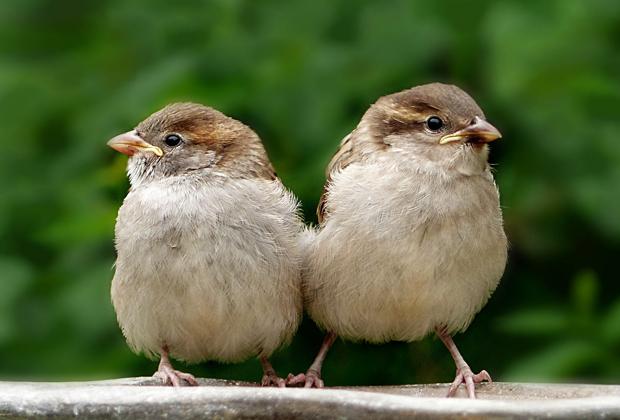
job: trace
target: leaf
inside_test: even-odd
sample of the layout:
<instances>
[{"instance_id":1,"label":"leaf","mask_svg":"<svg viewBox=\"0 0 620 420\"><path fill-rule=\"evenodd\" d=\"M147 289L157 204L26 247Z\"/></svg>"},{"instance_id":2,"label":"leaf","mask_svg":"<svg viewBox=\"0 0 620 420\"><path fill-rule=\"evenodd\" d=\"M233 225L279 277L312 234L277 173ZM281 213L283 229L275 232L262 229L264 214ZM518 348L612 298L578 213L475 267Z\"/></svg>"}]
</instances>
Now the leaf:
<instances>
[{"instance_id":1,"label":"leaf","mask_svg":"<svg viewBox=\"0 0 620 420\"><path fill-rule=\"evenodd\" d=\"M580 316L585 317L590 317L594 311L598 296L599 282L597 274L592 270L586 270L577 274L572 285L572 300Z\"/></svg>"},{"instance_id":2,"label":"leaf","mask_svg":"<svg viewBox=\"0 0 620 420\"><path fill-rule=\"evenodd\" d=\"M611 344L616 344L620 343L620 300L613 304L601 322L600 328L602 337L606 341Z\"/></svg>"},{"instance_id":3,"label":"leaf","mask_svg":"<svg viewBox=\"0 0 620 420\"><path fill-rule=\"evenodd\" d=\"M570 316L566 311L560 308L537 308L535 309L527 309L519 311L499 319L496 324L498 329L505 333L528 336L555 336L569 331Z\"/></svg>"},{"instance_id":4,"label":"leaf","mask_svg":"<svg viewBox=\"0 0 620 420\"><path fill-rule=\"evenodd\" d=\"M19 298L26 292L28 287L32 282L33 273L29 266L24 262L18 259L9 257L0 257L0 274L2 277L2 293L0 293L0 343L8 339L16 333L15 308L18 303Z\"/></svg>"},{"instance_id":5,"label":"leaf","mask_svg":"<svg viewBox=\"0 0 620 420\"><path fill-rule=\"evenodd\" d=\"M580 341L563 341L553 344L549 347L541 351L536 351L533 355L519 359L511 365L509 367L502 376L502 380L513 381L544 381L569 377L577 372L585 366L595 362L601 358L601 352L596 343L578 340Z\"/></svg>"}]
</instances>

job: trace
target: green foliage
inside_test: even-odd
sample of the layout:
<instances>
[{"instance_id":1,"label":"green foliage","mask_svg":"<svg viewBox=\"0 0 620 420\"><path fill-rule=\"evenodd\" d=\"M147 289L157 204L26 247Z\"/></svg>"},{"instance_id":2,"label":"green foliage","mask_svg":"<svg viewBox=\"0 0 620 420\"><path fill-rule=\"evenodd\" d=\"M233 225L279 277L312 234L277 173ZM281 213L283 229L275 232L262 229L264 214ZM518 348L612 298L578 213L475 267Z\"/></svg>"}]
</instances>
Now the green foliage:
<instances>
[{"instance_id":1,"label":"green foliage","mask_svg":"<svg viewBox=\"0 0 620 420\"><path fill-rule=\"evenodd\" d=\"M492 148L511 247L511 260L502 284L466 334L455 338L474 369L486 368L498 378L619 381L620 287L615 262L620 250L620 80L620 3L614 0L490 1L405 1L379 2L346 0L289 2L228 0L166 2L146 1L11 0L0 3L0 97L2 126L0 172L4 181L0 201L0 371L2 378L84 378L148 374L156 365L130 353L115 322L108 291L114 257L113 228L116 211L127 189L123 158L105 147L106 139L126 130L167 102L185 99L209 104L249 124L261 135L280 177L300 198L311 223L324 179L323 170L340 139L353 128L365 109L380 96L434 79L459 84L472 94L505 137ZM376 346L338 342L326 361L325 376L330 384L396 383L449 380L454 372L448 354L436 339L417 343ZM305 370L319 345L320 333L307 321L291 347L275 356L276 367L283 372ZM260 370L255 360L237 365L206 364L190 369L201 375L257 380Z\"/></svg>"},{"instance_id":2,"label":"green foliage","mask_svg":"<svg viewBox=\"0 0 620 420\"><path fill-rule=\"evenodd\" d=\"M535 308L524 308L499 319L498 324L500 331L524 337L536 337L544 339L545 343L542 347L536 346L524 357L517 359L506 368L505 377L512 380L525 380L530 379L550 380L559 378L574 379L595 371L599 380L612 382L620 376L620 369L617 364L617 350L620 345L620 301L616 301L609 309L601 310L597 294L599 283L597 276L591 271L585 271L577 274L572 285L571 302L557 307Z\"/></svg>"}]
</instances>

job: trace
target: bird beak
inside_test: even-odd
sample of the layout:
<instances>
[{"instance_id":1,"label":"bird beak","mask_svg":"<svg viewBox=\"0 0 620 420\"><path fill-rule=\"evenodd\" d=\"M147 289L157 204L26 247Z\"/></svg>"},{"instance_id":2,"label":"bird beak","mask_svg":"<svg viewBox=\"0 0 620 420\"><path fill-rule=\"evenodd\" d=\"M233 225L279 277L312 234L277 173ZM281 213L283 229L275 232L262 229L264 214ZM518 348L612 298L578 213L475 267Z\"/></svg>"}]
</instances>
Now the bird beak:
<instances>
[{"instance_id":1,"label":"bird beak","mask_svg":"<svg viewBox=\"0 0 620 420\"><path fill-rule=\"evenodd\" d=\"M151 152L159 157L163 156L163 151L158 147L150 144L145 141L133 130L128 132L118 135L108 141L107 145L115 150L128 156L132 156L137 152Z\"/></svg>"},{"instance_id":2,"label":"bird beak","mask_svg":"<svg viewBox=\"0 0 620 420\"><path fill-rule=\"evenodd\" d=\"M486 121L476 116L469 126L456 132L442 137L439 142L441 145L457 141L477 143L488 143L501 138L502 136L500 132L492 125Z\"/></svg>"}]
</instances>

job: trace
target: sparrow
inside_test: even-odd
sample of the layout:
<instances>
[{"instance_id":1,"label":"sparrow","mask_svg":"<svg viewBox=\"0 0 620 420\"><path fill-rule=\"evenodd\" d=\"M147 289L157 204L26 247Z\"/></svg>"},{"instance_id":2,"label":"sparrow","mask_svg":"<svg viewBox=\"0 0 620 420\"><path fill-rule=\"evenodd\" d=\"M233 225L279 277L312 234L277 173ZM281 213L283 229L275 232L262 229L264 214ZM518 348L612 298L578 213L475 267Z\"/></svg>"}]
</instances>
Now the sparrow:
<instances>
[{"instance_id":1,"label":"sparrow","mask_svg":"<svg viewBox=\"0 0 620 420\"><path fill-rule=\"evenodd\" d=\"M502 137L500 132L486 120L484 113L469 95L456 86L435 83L420 86L382 97L367 110L359 124L343 141L327 168L327 181L318 207L319 229L306 247L302 286L307 313L327 334L319 353L307 372L292 378L291 383L303 383L307 387L322 387L321 370L323 360L337 336L347 339L375 343L419 340L433 332L441 339L454 359L457 374L447 394L452 397L461 383L465 383L469 397L475 398L475 383L492 380L486 370L474 375L455 345L451 335L466 329L475 315L485 304L498 284L507 261L507 239L504 232L498 192L488 161L489 143Z\"/></svg>"},{"instance_id":2,"label":"sparrow","mask_svg":"<svg viewBox=\"0 0 620 420\"><path fill-rule=\"evenodd\" d=\"M131 349L152 358L159 358L159 367L154 375L169 385L198 385L193 375L173 369L170 357L193 363L209 360L234 363L257 355L263 368L262 386L285 386L285 380L278 376L267 358L278 348L289 341L298 327L302 313L302 302L298 237L304 226L298 214L298 202L276 176L260 139L250 128L212 108L195 103L176 103L167 106L148 117L133 130L115 137L107 145L128 156L127 171L131 187L118 213L115 230L117 258L111 288L111 297L121 329Z\"/></svg>"}]
</instances>

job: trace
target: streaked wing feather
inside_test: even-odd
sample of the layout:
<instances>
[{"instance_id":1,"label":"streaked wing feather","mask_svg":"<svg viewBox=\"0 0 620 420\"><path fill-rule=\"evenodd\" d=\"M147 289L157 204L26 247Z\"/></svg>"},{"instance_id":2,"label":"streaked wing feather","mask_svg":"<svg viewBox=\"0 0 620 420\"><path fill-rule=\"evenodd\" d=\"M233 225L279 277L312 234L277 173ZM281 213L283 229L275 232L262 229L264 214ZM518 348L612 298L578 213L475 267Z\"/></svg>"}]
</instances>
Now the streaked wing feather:
<instances>
[{"instance_id":1,"label":"streaked wing feather","mask_svg":"<svg viewBox=\"0 0 620 420\"><path fill-rule=\"evenodd\" d=\"M353 132L344 137L340 144L339 148L330 161L326 170L326 181L324 185L323 192L320 198L317 210L317 215L319 224L323 224L324 220L326 220L327 214L326 204L328 189L333 174L345 168L352 163L359 159L359 155L354 152L354 147L353 136L355 132L354 130Z\"/></svg>"},{"instance_id":2,"label":"streaked wing feather","mask_svg":"<svg viewBox=\"0 0 620 420\"><path fill-rule=\"evenodd\" d=\"M259 177L269 180L274 180L278 178L278 177L271 163L268 164L261 167L261 170L259 174Z\"/></svg>"}]
</instances>

